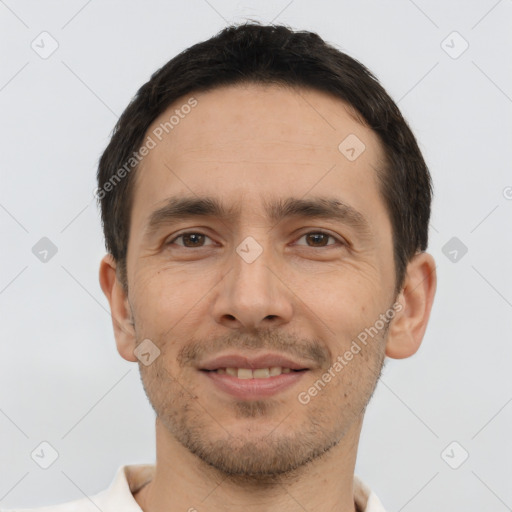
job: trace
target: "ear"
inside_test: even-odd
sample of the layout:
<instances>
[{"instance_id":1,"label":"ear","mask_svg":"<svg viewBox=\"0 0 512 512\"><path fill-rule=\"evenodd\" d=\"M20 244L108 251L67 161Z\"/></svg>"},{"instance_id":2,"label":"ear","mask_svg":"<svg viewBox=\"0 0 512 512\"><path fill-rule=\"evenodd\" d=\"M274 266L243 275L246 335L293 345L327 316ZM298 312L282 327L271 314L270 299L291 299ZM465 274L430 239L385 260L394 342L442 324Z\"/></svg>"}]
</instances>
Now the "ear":
<instances>
[{"instance_id":1,"label":"ear","mask_svg":"<svg viewBox=\"0 0 512 512\"><path fill-rule=\"evenodd\" d=\"M108 254L101 260L99 272L99 279L101 287L110 304L111 315L118 353L128 361L134 362L138 361L134 353L136 337L130 308L128 298L116 272L116 263L111 254Z\"/></svg>"},{"instance_id":2,"label":"ear","mask_svg":"<svg viewBox=\"0 0 512 512\"><path fill-rule=\"evenodd\" d=\"M435 294L437 284L436 265L432 256L424 251L416 254L408 264L403 288L397 299L402 307L391 322L385 352L388 357L399 359L410 357L418 350L423 339L429 318Z\"/></svg>"}]
</instances>

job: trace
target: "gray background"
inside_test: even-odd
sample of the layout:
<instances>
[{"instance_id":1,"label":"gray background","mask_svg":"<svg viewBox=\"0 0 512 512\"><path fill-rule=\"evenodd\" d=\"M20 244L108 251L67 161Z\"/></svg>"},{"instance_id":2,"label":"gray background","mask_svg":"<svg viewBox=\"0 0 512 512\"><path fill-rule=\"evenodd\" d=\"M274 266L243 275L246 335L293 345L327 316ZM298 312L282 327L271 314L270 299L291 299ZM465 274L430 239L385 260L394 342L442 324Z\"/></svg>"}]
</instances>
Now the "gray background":
<instances>
[{"instance_id":1,"label":"gray background","mask_svg":"<svg viewBox=\"0 0 512 512\"><path fill-rule=\"evenodd\" d=\"M135 92L159 66L187 46L211 36L228 23L250 18L312 30L368 66L393 96L416 134L434 180L435 192L429 250L437 260L438 291L424 342L418 353L408 360L389 360L367 414L362 434L356 471L380 497L388 511L512 510L512 384L511 380L512 254L512 175L511 171L512 99L512 4L511 0L453 1L267 1L193 0L186 2L73 0L65 2L0 0L0 71L1 161L0 216L2 243L0 274L1 341L0 376L0 507L5 508L50 504L95 494L109 485L119 465L154 461L154 414L142 390L136 364L124 361L116 351L108 307L97 280L99 260L105 252L94 195L96 165L116 120ZM60 456L48 469L42 469L30 456L43 440L51 444ZM31 250L42 237L48 237L59 251L42 263ZM60 45L46 60L39 53L51 50L52 37Z\"/></svg>"}]
</instances>

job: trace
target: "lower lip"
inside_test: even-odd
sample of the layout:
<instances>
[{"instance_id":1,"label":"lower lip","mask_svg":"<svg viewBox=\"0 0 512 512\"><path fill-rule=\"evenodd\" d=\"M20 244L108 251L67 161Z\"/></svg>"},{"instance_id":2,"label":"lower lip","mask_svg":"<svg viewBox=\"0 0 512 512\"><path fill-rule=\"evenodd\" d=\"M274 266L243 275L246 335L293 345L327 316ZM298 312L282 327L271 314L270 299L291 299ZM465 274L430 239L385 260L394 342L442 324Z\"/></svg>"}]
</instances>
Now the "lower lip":
<instances>
[{"instance_id":1,"label":"lower lip","mask_svg":"<svg viewBox=\"0 0 512 512\"><path fill-rule=\"evenodd\" d=\"M215 384L218 389L240 399L258 399L270 397L291 387L299 381L307 371L292 372L266 378L254 379L243 379L225 374L219 374L213 371L200 371Z\"/></svg>"}]
</instances>

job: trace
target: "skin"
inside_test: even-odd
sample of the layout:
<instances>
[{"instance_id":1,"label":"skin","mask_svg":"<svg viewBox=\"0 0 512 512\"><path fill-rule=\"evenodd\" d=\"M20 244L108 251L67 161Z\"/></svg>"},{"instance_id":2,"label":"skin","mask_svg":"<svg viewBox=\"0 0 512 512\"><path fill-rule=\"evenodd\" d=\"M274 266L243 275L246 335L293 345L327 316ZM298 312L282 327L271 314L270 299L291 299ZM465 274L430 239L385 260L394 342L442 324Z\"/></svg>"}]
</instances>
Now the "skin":
<instances>
[{"instance_id":1,"label":"skin","mask_svg":"<svg viewBox=\"0 0 512 512\"><path fill-rule=\"evenodd\" d=\"M305 510L354 512L353 476L364 411L376 385L385 356L404 359L418 351L426 329L436 289L435 263L431 255L421 251L410 261L401 293L394 296L395 280L391 224L377 186L376 171L384 154L376 134L358 122L341 100L317 91L251 84L225 87L194 95L199 104L145 158L136 174L127 259L128 293L124 290L110 254L100 262L100 284L110 303L117 348L124 360L138 362L133 350L147 337L162 351L150 366L139 365L145 390L156 413L157 458L154 479L134 497L145 512L182 511L193 507L201 511L260 511ZM296 385L262 401L237 399L218 390L198 368L201 361L231 349L248 355L273 350L308 362L310 368ZM265 215L264 202L272 198L333 196L353 206L369 221L369 235L336 219L287 218L274 225ZM212 196L241 211L232 218L200 217L162 226L149 238L144 233L150 214L172 196ZM397 302L403 307L392 319L307 405L300 402L296 396L309 388L349 349L352 341ZM365 143L366 150L352 163L337 148L350 133ZM235 250L248 235L258 242L264 252L249 265ZM148 134L189 99L183 97L154 122ZM175 237L190 232L207 235L191 241ZM335 237L311 238L319 230Z\"/></svg>"}]
</instances>

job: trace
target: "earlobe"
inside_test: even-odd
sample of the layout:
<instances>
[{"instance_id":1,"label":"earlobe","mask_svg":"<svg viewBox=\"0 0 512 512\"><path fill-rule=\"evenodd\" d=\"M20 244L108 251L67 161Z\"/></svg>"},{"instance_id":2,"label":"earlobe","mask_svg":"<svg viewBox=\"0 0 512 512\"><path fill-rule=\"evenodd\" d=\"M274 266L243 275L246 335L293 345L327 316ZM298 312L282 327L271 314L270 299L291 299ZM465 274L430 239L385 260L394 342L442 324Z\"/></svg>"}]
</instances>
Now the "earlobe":
<instances>
[{"instance_id":1,"label":"earlobe","mask_svg":"<svg viewBox=\"0 0 512 512\"><path fill-rule=\"evenodd\" d=\"M110 304L112 323L118 352L125 360L133 362L137 361L134 351L136 344L135 334L131 312L125 291L118 277L116 270L116 263L111 254L108 254L101 260L99 272L99 279L102 290Z\"/></svg>"},{"instance_id":2,"label":"earlobe","mask_svg":"<svg viewBox=\"0 0 512 512\"><path fill-rule=\"evenodd\" d=\"M434 259L429 253L421 252L416 254L408 264L404 286L397 300L403 306L391 323L386 344L386 356L397 359L407 358L417 352L423 339L429 319L437 285L436 266Z\"/></svg>"}]
</instances>

